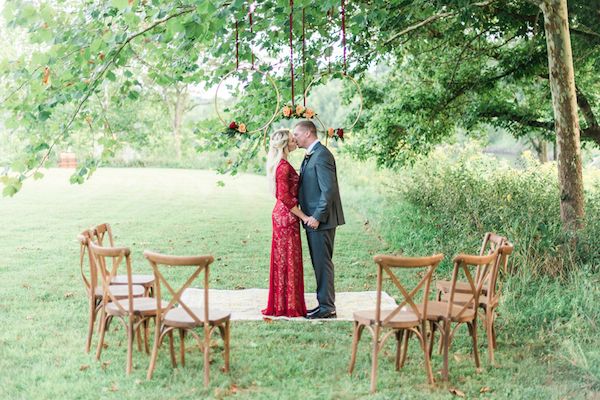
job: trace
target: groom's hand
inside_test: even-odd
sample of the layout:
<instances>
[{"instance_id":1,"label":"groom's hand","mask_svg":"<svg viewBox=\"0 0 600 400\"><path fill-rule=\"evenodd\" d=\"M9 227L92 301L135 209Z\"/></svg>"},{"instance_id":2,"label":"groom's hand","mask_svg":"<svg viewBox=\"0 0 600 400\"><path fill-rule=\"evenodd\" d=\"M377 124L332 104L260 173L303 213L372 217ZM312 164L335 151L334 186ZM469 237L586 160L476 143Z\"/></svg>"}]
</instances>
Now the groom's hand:
<instances>
[{"instance_id":1,"label":"groom's hand","mask_svg":"<svg viewBox=\"0 0 600 400\"><path fill-rule=\"evenodd\" d=\"M320 222L312 216L308 218L307 222L307 226L308 226L314 229L318 229Z\"/></svg>"}]
</instances>

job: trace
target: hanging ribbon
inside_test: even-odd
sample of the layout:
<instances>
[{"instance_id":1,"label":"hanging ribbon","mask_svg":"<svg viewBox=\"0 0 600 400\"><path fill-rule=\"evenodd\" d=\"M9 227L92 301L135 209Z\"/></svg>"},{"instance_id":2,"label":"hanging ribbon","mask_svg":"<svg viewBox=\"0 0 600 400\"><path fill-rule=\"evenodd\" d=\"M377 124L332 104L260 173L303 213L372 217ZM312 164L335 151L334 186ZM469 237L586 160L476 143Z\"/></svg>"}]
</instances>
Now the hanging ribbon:
<instances>
[{"instance_id":1,"label":"hanging ribbon","mask_svg":"<svg viewBox=\"0 0 600 400\"><path fill-rule=\"evenodd\" d=\"M252 9L250 5L249 14L249 20L250 30L252 38L251 40L254 38L253 33L253 24ZM251 50L251 68L254 69L254 62L255 60L253 51L252 46L250 46Z\"/></svg>"},{"instance_id":2,"label":"hanging ribbon","mask_svg":"<svg viewBox=\"0 0 600 400\"><path fill-rule=\"evenodd\" d=\"M289 17L290 31L290 36L289 34L290 42L290 60L291 80L291 88L292 106L294 106L294 75L293 52L293 0L290 0L290 13Z\"/></svg>"},{"instance_id":3,"label":"hanging ribbon","mask_svg":"<svg viewBox=\"0 0 600 400\"><path fill-rule=\"evenodd\" d=\"M342 35L343 57L343 71L345 75L346 73L346 67L347 69L346 62L346 37L345 16L345 0L341 0L341 15L342 31Z\"/></svg>"},{"instance_id":4,"label":"hanging ribbon","mask_svg":"<svg viewBox=\"0 0 600 400\"><path fill-rule=\"evenodd\" d=\"M305 97L306 89L306 68L305 49L306 45L305 30L305 10L303 7L302 12L302 62L303 84L303 106L306 107L306 95Z\"/></svg>"},{"instance_id":5,"label":"hanging ribbon","mask_svg":"<svg viewBox=\"0 0 600 400\"><path fill-rule=\"evenodd\" d=\"M236 71L239 67L239 39L238 26L238 22L236 19L235 26L235 30L236 30L235 34L235 38L236 56Z\"/></svg>"}]
</instances>

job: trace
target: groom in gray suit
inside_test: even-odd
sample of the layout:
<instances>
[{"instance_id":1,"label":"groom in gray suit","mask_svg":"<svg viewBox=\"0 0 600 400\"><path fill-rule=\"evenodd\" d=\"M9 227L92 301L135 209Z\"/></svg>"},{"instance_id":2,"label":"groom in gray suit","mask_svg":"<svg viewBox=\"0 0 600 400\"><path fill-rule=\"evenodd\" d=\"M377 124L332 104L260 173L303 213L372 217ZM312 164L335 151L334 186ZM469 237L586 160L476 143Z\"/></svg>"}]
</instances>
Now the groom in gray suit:
<instances>
[{"instance_id":1,"label":"groom in gray suit","mask_svg":"<svg viewBox=\"0 0 600 400\"><path fill-rule=\"evenodd\" d=\"M336 318L334 279L334 267L332 260L336 227L345 223L338 185L335 160L331 152L318 141L316 125L310 121L301 121L295 127L293 133L299 147L306 149L306 154L301 166L299 196L299 203L302 210L306 215L310 216L305 226L310 254L316 278L318 307L308 311L307 317L311 319L326 318Z\"/></svg>"}]
</instances>

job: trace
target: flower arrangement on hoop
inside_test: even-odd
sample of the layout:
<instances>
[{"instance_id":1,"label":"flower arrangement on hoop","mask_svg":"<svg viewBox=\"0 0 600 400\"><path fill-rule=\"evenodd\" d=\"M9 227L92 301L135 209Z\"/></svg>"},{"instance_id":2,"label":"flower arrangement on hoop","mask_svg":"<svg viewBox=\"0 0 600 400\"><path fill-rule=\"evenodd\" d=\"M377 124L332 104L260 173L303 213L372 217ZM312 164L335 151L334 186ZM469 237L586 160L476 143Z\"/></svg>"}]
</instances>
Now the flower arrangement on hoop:
<instances>
[{"instance_id":1,"label":"flower arrangement on hoop","mask_svg":"<svg viewBox=\"0 0 600 400\"><path fill-rule=\"evenodd\" d=\"M234 136L237 134L244 134L248 133L246 125L243 123L239 123L239 124L234 121L232 121L227 127L223 133L228 135L230 136Z\"/></svg>"},{"instance_id":2,"label":"flower arrangement on hoop","mask_svg":"<svg viewBox=\"0 0 600 400\"><path fill-rule=\"evenodd\" d=\"M342 128L335 128L329 127L327 131L327 136L337 141L338 140L344 141L344 129Z\"/></svg>"},{"instance_id":3,"label":"flower arrangement on hoop","mask_svg":"<svg viewBox=\"0 0 600 400\"><path fill-rule=\"evenodd\" d=\"M299 105L295 106L288 104L283 107L281 112L283 117L287 119L293 119L297 118L312 119L317 115L313 109Z\"/></svg>"}]
</instances>

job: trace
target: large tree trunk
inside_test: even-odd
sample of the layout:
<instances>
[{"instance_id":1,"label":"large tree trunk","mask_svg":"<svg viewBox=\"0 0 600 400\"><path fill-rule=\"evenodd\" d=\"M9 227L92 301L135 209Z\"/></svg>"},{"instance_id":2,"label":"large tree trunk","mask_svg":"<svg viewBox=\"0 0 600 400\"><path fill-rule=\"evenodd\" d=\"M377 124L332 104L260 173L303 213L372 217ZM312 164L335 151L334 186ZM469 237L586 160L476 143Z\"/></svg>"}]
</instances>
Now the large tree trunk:
<instances>
[{"instance_id":1,"label":"large tree trunk","mask_svg":"<svg viewBox=\"0 0 600 400\"><path fill-rule=\"evenodd\" d=\"M548 54L550 85L551 89L557 142L557 152L561 218L565 229L570 230L577 230L581 225L584 214L584 207L582 165L580 150L580 133L577 110L577 105L571 45L569 32L567 6L566 0L542 0L538 4L543 12Z\"/></svg>"}]
</instances>

